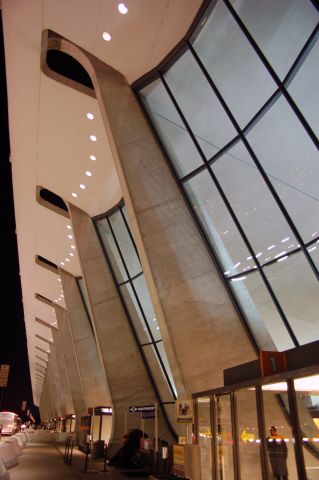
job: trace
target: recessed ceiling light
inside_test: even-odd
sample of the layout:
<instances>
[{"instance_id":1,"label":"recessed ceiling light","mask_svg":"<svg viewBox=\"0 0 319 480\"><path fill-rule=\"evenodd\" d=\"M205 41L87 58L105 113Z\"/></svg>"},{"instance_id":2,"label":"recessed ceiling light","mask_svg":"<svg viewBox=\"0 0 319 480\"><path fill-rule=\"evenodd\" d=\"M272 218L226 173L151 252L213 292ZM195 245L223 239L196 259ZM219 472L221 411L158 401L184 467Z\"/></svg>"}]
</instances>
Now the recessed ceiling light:
<instances>
[{"instance_id":1,"label":"recessed ceiling light","mask_svg":"<svg viewBox=\"0 0 319 480\"><path fill-rule=\"evenodd\" d=\"M77 198L78 195L74 192L73 191L72 196L75 198Z\"/></svg>"},{"instance_id":2,"label":"recessed ceiling light","mask_svg":"<svg viewBox=\"0 0 319 480\"><path fill-rule=\"evenodd\" d=\"M87 187L83 184L80 184L80 188L83 190Z\"/></svg>"},{"instance_id":3,"label":"recessed ceiling light","mask_svg":"<svg viewBox=\"0 0 319 480\"><path fill-rule=\"evenodd\" d=\"M104 40L108 42L109 41L111 40L111 35L107 32L103 32L102 36Z\"/></svg>"},{"instance_id":4,"label":"recessed ceiling light","mask_svg":"<svg viewBox=\"0 0 319 480\"><path fill-rule=\"evenodd\" d=\"M69 229L73 228L70 226L72 225L67 224L66 228L67 227Z\"/></svg>"},{"instance_id":5,"label":"recessed ceiling light","mask_svg":"<svg viewBox=\"0 0 319 480\"><path fill-rule=\"evenodd\" d=\"M118 5L118 9L121 14L126 14L128 11L128 9L124 3L121 3Z\"/></svg>"},{"instance_id":6,"label":"recessed ceiling light","mask_svg":"<svg viewBox=\"0 0 319 480\"><path fill-rule=\"evenodd\" d=\"M75 255L71 252L69 252L69 255L73 257Z\"/></svg>"},{"instance_id":7,"label":"recessed ceiling light","mask_svg":"<svg viewBox=\"0 0 319 480\"><path fill-rule=\"evenodd\" d=\"M98 139L97 138L95 135L90 135L90 140L94 142Z\"/></svg>"},{"instance_id":8,"label":"recessed ceiling light","mask_svg":"<svg viewBox=\"0 0 319 480\"><path fill-rule=\"evenodd\" d=\"M75 246L75 245L72 244L71 247L73 249L77 248Z\"/></svg>"},{"instance_id":9,"label":"recessed ceiling light","mask_svg":"<svg viewBox=\"0 0 319 480\"><path fill-rule=\"evenodd\" d=\"M61 279L59 277L58 281L61 282Z\"/></svg>"},{"instance_id":10,"label":"recessed ceiling light","mask_svg":"<svg viewBox=\"0 0 319 480\"><path fill-rule=\"evenodd\" d=\"M95 119L94 118L94 115L90 112L87 113L87 118L91 120Z\"/></svg>"},{"instance_id":11,"label":"recessed ceiling light","mask_svg":"<svg viewBox=\"0 0 319 480\"><path fill-rule=\"evenodd\" d=\"M70 233L68 236L69 239L73 239L73 237Z\"/></svg>"},{"instance_id":12,"label":"recessed ceiling light","mask_svg":"<svg viewBox=\"0 0 319 480\"><path fill-rule=\"evenodd\" d=\"M71 259L65 258L65 259L68 263L70 260Z\"/></svg>"},{"instance_id":13,"label":"recessed ceiling light","mask_svg":"<svg viewBox=\"0 0 319 480\"><path fill-rule=\"evenodd\" d=\"M65 265L64 262L61 261L60 263L61 265Z\"/></svg>"},{"instance_id":14,"label":"recessed ceiling light","mask_svg":"<svg viewBox=\"0 0 319 480\"><path fill-rule=\"evenodd\" d=\"M92 177L92 172L88 171L85 172L86 176L90 177L91 175Z\"/></svg>"},{"instance_id":15,"label":"recessed ceiling light","mask_svg":"<svg viewBox=\"0 0 319 480\"><path fill-rule=\"evenodd\" d=\"M97 160L96 159L96 156L94 155L90 155L90 159L93 161Z\"/></svg>"}]
</instances>

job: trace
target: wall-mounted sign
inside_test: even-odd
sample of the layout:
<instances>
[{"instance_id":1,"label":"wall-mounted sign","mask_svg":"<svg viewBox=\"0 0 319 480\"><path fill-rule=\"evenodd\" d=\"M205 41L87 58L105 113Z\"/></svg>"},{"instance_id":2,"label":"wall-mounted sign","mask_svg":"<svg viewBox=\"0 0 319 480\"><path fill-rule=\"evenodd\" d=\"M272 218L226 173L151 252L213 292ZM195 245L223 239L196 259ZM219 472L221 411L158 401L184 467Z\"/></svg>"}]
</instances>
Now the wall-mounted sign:
<instances>
[{"instance_id":1,"label":"wall-mounted sign","mask_svg":"<svg viewBox=\"0 0 319 480\"><path fill-rule=\"evenodd\" d=\"M184 473L185 456L184 455L184 446L180 445L173 445L173 473L176 474L183 475Z\"/></svg>"},{"instance_id":2,"label":"wall-mounted sign","mask_svg":"<svg viewBox=\"0 0 319 480\"><path fill-rule=\"evenodd\" d=\"M100 406L98 407L94 407L94 415L112 415L113 412L112 407L108 406Z\"/></svg>"},{"instance_id":3,"label":"wall-mounted sign","mask_svg":"<svg viewBox=\"0 0 319 480\"><path fill-rule=\"evenodd\" d=\"M130 406L129 408L129 412L132 413L136 413L151 412L155 412L155 406L153 405L151 406Z\"/></svg>"},{"instance_id":4,"label":"wall-mounted sign","mask_svg":"<svg viewBox=\"0 0 319 480\"><path fill-rule=\"evenodd\" d=\"M176 406L176 417L177 423L194 423L193 408L193 401L191 400L176 400L175 404Z\"/></svg>"},{"instance_id":5,"label":"wall-mounted sign","mask_svg":"<svg viewBox=\"0 0 319 480\"><path fill-rule=\"evenodd\" d=\"M260 354L261 370L262 376L266 376L274 374L283 372L287 370L286 363L286 357L285 352L267 351L261 351Z\"/></svg>"}]
</instances>

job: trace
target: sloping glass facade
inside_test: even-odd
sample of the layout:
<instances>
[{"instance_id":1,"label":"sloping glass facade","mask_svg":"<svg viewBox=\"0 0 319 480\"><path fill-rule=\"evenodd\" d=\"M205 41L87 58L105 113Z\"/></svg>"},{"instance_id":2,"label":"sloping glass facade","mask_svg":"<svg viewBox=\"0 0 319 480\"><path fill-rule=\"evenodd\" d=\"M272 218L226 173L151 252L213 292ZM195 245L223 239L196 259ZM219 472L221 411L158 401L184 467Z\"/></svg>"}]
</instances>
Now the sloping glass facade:
<instances>
[{"instance_id":1,"label":"sloping glass facade","mask_svg":"<svg viewBox=\"0 0 319 480\"><path fill-rule=\"evenodd\" d=\"M319 199L318 116L319 92L316 81L318 77L318 12L311 0L283 0L279 2L244 0L211 2L202 18L178 51L147 79L136 84L136 89L171 164L195 219L218 265L222 275L260 349L281 351L319 339L318 267L319 263Z\"/></svg>"}]
</instances>

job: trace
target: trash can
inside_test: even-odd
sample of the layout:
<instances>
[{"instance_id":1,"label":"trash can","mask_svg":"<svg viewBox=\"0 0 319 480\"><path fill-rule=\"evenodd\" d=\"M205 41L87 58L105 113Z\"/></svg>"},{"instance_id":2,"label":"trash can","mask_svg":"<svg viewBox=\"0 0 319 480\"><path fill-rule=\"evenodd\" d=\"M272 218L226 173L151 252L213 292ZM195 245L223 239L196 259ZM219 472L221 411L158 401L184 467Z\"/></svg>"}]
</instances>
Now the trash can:
<instances>
[{"instance_id":1,"label":"trash can","mask_svg":"<svg viewBox=\"0 0 319 480\"><path fill-rule=\"evenodd\" d=\"M93 458L104 458L104 440L98 440L93 442L93 446L92 455Z\"/></svg>"}]
</instances>

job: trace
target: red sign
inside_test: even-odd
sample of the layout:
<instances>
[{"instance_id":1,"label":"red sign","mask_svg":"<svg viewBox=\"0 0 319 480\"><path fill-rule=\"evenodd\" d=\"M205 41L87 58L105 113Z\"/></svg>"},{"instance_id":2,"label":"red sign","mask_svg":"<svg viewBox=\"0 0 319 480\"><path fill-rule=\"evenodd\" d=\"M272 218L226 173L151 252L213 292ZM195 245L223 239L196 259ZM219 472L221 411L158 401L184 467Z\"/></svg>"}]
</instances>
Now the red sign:
<instances>
[{"instance_id":1,"label":"red sign","mask_svg":"<svg viewBox=\"0 0 319 480\"><path fill-rule=\"evenodd\" d=\"M283 372L287 370L286 363L286 357L285 352L262 351L260 354L261 370L262 376L266 376L275 374Z\"/></svg>"}]
</instances>

